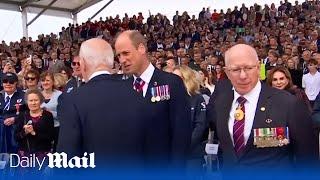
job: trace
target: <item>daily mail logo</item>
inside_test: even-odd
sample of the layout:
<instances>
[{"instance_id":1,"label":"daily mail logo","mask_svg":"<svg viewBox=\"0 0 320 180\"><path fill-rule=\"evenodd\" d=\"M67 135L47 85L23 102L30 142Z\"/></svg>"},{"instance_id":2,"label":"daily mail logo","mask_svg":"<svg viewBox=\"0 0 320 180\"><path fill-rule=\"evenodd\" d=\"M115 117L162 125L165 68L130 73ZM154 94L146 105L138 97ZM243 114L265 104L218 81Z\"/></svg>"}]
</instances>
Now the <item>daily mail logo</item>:
<instances>
[{"instance_id":1,"label":"daily mail logo","mask_svg":"<svg viewBox=\"0 0 320 180\"><path fill-rule=\"evenodd\" d=\"M33 168L37 167L39 171L40 170L41 170L44 165L44 161L48 160L48 167L51 168L94 168L96 167L95 162L95 154L93 153L88 154L86 151L82 157L75 156L71 158L70 159L66 153L62 152L63 153L49 153L48 152L47 157L41 158L36 157L35 154L31 154L31 155L27 157L28 156L21 157L17 154L10 154L10 158L9 159L11 168L16 168L21 167L25 168L29 167Z\"/></svg>"}]
</instances>

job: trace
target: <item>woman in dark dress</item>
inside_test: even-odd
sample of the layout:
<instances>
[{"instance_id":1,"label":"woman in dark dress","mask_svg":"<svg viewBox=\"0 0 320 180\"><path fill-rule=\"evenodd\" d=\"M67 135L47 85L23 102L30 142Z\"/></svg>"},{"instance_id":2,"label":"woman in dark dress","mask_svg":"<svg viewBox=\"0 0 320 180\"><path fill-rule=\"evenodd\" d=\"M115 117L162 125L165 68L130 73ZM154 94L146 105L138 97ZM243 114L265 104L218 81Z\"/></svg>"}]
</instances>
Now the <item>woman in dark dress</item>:
<instances>
[{"instance_id":1,"label":"woman in dark dress","mask_svg":"<svg viewBox=\"0 0 320 180\"><path fill-rule=\"evenodd\" d=\"M18 144L18 153L20 157L30 157L31 154L34 154L41 161L45 157L47 153L51 151L54 132L54 126L53 117L51 113L45 110L40 107L44 100L44 97L38 89L31 89L26 92L25 97L26 101L29 111L23 112L25 113L20 113L16 120L15 138Z\"/></svg>"}]
</instances>

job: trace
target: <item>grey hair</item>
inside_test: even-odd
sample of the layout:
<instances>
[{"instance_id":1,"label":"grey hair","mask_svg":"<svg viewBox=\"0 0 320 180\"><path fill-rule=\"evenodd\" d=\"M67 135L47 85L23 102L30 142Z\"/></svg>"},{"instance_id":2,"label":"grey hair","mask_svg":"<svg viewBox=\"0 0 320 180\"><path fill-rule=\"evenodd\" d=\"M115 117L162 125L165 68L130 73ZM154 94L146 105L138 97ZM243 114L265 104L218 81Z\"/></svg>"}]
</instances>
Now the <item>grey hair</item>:
<instances>
[{"instance_id":1,"label":"grey hair","mask_svg":"<svg viewBox=\"0 0 320 180\"><path fill-rule=\"evenodd\" d=\"M83 57L87 64L88 64L93 68L97 67L102 64L106 65L110 68L112 68L114 63L114 53L112 48L109 43L105 43L106 46L104 47L100 47L100 49L99 50L95 49L95 46L90 45L90 43L83 42L80 48L80 57Z\"/></svg>"}]
</instances>

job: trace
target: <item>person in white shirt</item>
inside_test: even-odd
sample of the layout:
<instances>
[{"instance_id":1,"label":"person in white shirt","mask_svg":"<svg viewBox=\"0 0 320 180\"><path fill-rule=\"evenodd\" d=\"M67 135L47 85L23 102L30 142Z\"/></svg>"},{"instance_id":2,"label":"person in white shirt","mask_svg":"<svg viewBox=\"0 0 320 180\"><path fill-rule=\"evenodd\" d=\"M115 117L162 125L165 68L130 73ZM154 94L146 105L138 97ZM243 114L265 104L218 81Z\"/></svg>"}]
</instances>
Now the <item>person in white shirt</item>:
<instances>
[{"instance_id":1,"label":"person in white shirt","mask_svg":"<svg viewBox=\"0 0 320 180\"><path fill-rule=\"evenodd\" d=\"M303 75L302 80L302 87L303 87L312 107L316 98L316 97L320 91L320 74L317 70L317 66L318 64L316 60L315 59L311 59L308 64L308 67L309 73Z\"/></svg>"}]
</instances>

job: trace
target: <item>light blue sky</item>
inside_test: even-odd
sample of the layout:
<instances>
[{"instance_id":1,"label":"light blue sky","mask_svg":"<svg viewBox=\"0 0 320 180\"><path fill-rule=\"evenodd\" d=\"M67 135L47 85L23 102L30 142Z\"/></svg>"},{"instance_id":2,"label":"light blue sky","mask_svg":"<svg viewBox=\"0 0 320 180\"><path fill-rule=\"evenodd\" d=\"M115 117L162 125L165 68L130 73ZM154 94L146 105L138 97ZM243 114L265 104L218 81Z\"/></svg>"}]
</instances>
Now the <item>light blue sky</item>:
<instances>
[{"instance_id":1,"label":"light blue sky","mask_svg":"<svg viewBox=\"0 0 320 180\"><path fill-rule=\"evenodd\" d=\"M95 18L98 19L99 17L114 16L118 14L122 17L126 11L129 16L142 12L145 18L148 16L149 9L153 15L159 12L166 15L171 19L177 9L179 12L186 11L190 14L197 14L201 11L202 7L210 7L211 10L216 9L221 9L232 8L236 5L240 6L243 3L249 6L255 3L262 4L271 4L273 1L277 6L281 0L160 0L162 1L156 0L115 0ZM21 14L17 12L0 10L1 23L0 30L0 41L5 40L6 42L19 40L22 36ZM73 21L69 19L49 16L42 16L29 26L29 37L36 38L40 33L48 34L52 32L58 33L62 26L66 26L69 22ZM110 0L103 0L103 1L85 10L78 14L78 22L80 23L85 21ZM28 14L28 22L36 15L34 14ZM293 4L295 0L288 0ZM298 1L302 2L305 0L300 0Z\"/></svg>"}]
</instances>

